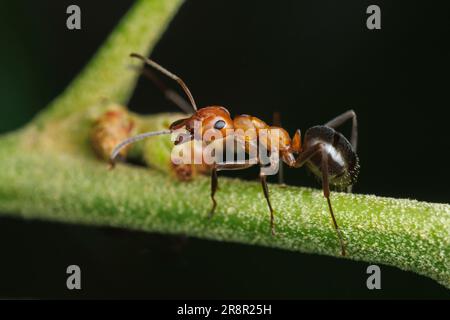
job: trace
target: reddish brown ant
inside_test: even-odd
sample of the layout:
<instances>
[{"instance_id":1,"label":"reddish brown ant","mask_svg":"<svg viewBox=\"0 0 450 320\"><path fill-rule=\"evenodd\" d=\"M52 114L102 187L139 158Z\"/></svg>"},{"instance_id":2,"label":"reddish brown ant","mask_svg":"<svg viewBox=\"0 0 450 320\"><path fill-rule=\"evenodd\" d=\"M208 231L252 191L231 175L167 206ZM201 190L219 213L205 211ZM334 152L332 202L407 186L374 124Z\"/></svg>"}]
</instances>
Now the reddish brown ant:
<instances>
[{"instance_id":1,"label":"reddish brown ant","mask_svg":"<svg viewBox=\"0 0 450 320\"><path fill-rule=\"evenodd\" d=\"M302 143L300 130L297 130L292 140L287 131L280 127L270 126L263 121L255 117L247 115L240 115L232 119L227 109L221 106L208 106L198 110L192 94L182 79L167 70L155 62L140 55L133 53L131 57L137 58L169 77L178 82L188 97L194 111L192 115L171 124L168 130L144 133L127 139L118 144L112 153L110 159L112 165L122 148L136 141L152 136L170 134L179 129L185 129L188 134L181 134L175 141L175 145L194 139L203 139L203 135L196 137L194 133L194 122L200 122L203 131L212 130L221 133L223 137L227 137L227 130L232 129L254 130L258 135L242 137L246 143L253 143L260 138L259 133L264 128L269 136L277 129L279 142L270 150L277 153L284 163L293 168L299 168L304 165L322 181L323 194L326 199L333 224L340 242L342 256L346 254L344 241L333 211L330 199L330 185L345 188L351 193L351 187L356 181L359 168L358 158L356 154L357 140L357 118L354 111L350 110L322 125L315 126L307 130ZM210 212L212 216L217 205L215 195L218 184L217 171L224 170L237 170L244 169L256 164L260 166L260 179L262 187L270 212L270 226L272 234L274 234L274 216L265 175L262 170L263 164L259 160L255 163L248 162L241 164L214 163L211 167L211 199L213 204ZM334 129L339 126L352 118L352 130L350 142L340 133Z\"/></svg>"}]
</instances>

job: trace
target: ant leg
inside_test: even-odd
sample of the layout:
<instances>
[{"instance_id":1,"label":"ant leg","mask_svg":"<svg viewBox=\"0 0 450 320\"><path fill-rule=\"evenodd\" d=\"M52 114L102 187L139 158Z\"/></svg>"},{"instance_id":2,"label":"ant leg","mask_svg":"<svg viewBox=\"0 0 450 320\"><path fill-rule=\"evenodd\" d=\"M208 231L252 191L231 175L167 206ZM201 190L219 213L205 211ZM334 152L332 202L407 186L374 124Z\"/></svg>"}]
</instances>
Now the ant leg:
<instances>
[{"instance_id":1,"label":"ant leg","mask_svg":"<svg viewBox=\"0 0 450 320\"><path fill-rule=\"evenodd\" d=\"M299 168L305 164L310 158L322 150L322 144L319 143L312 146L312 147L305 150L300 153L298 157L295 161L293 165L295 168Z\"/></svg>"},{"instance_id":2,"label":"ant leg","mask_svg":"<svg viewBox=\"0 0 450 320\"><path fill-rule=\"evenodd\" d=\"M323 146L319 143L304 151L300 153L294 165L297 169L300 167L313 156L317 154L318 152L322 152L322 161L321 165L322 175L322 185L324 196L327 200L328 205L330 214L332 218L333 224L338 236L340 243L341 249L341 253L344 257L346 255L344 242L339 228L334 215L330 199L329 177L328 174L328 157L327 153L323 150Z\"/></svg>"},{"instance_id":3,"label":"ant leg","mask_svg":"<svg viewBox=\"0 0 450 320\"><path fill-rule=\"evenodd\" d=\"M275 234L274 225L274 215L272 206L270 200L269 196L269 192L267 183L266 179L266 175L262 173L260 173L260 178L264 194L265 197L270 211L270 223L271 233L274 237Z\"/></svg>"},{"instance_id":4,"label":"ant leg","mask_svg":"<svg viewBox=\"0 0 450 320\"><path fill-rule=\"evenodd\" d=\"M324 151L322 151L322 160L321 164L322 174L322 186L324 195L327 200L328 205L331 216L333 223L335 229L339 239L341 248L341 255L344 256L346 255L345 245L344 242L341 232L334 215L330 199L330 192L328 176L328 154Z\"/></svg>"},{"instance_id":5,"label":"ant leg","mask_svg":"<svg viewBox=\"0 0 450 320\"><path fill-rule=\"evenodd\" d=\"M217 168L215 164L212 168L211 173L211 199L213 204L209 214L210 219L213 215L217 205L217 203L214 196L217 190L218 185Z\"/></svg>"},{"instance_id":6,"label":"ant leg","mask_svg":"<svg viewBox=\"0 0 450 320\"><path fill-rule=\"evenodd\" d=\"M350 119L352 119L352 127L351 140L351 144L355 152L357 151L358 131L357 118L356 114L353 110L349 110L331 120L326 123L325 125L334 129L341 125L346 121Z\"/></svg>"},{"instance_id":7,"label":"ant leg","mask_svg":"<svg viewBox=\"0 0 450 320\"><path fill-rule=\"evenodd\" d=\"M217 164L217 171L230 170L240 170L249 168L253 166L254 165L253 163L245 164L230 164L224 163L222 164Z\"/></svg>"},{"instance_id":8,"label":"ant leg","mask_svg":"<svg viewBox=\"0 0 450 320\"><path fill-rule=\"evenodd\" d=\"M268 188L266 179L266 175L260 170L260 178L264 194L270 211L271 219L270 223L271 231L272 235L275 235L274 224L274 218L273 209L270 201ZM248 160L243 163L236 164L232 163L226 163L226 162L218 164L214 167L217 171L223 170L240 170L244 169L249 168L256 164L253 160ZM212 184L212 193L211 195L213 200L213 204L214 204L213 208L215 208L214 191L215 193L213 181L214 179L213 177ZM212 177L216 174L212 171ZM217 181L217 174L216 179Z\"/></svg>"},{"instance_id":9,"label":"ant leg","mask_svg":"<svg viewBox=\"0 0 450 320\"><path fill-rule=\"evenodd\" d=\"M355 153L356 153L357 149L358 135L358 131L357 118L356 114L353 110L349 110L344 113L331 120L324 125L334 129L339 126L343 124L343 123L351 118L352 120L351 144ZM352 187L351 185L347 187L347 192L350 193L352 192Z\"/></svg>"},{"instance_id":10,"label":"ant leg","mask_svg":"<svg viewBox=\"0 0 450 320\"><path fill-rule=\"evenodd\" d=\"M211 193L212 207L209 213L209 218L211 218L214 214L215 210L217 206L217 203L215 199L215 194L218 188L218 180L217 171L226 170L239 170L248 168L254 165L255 164L250 163L240 164L229 164L224 163L220 164L216 164L212 166L211 175Z\"/></svg>"},{"instance_id":11,"label":"ant leg","mask_svg":"<svg viewBox=\"0 0 450 320\"><path fill-rule=\"evenodd\" d=\"M279 165L278 179L278 183L283 186L285 185L284 180L284 163L281 161ZM282 127L281 122L280 112L274 112L273 115L273 125L277 127Z\"/></svg>"}]
</instances>

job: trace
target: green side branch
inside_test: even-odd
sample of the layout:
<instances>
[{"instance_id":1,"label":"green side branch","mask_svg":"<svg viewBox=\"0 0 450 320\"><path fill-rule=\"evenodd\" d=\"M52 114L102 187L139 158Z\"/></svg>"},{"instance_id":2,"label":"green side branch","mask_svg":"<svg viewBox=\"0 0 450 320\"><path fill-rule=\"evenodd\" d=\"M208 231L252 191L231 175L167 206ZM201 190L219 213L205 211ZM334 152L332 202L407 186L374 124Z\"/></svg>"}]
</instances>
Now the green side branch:
<instances>
[{"instance_id":1,"label":"green side branch","mask_svg":"<svg viewBox=\"0 0 450 320\"><path fill-rule=\"evenodd\" d=\"M139 0L129 11L81 73L77 76L66 90L48 106L47 110L41 113L36 121L42 122L49 118L63 117L75 111L79 112L106 99L117 102L126 103L132 92L137 78L137 72L134 68L139 65L129 57L130 53L135 52L147 55L157 42L183 0Z\"/></svg>"},{"instance_id":2,"label":"green side branch","mask_svg":"<svg viewBox=\"0 0 450 320\"><path fill-rule=\"evenodd\" d=\"M167 174L170 144L167 137L159 137L139 145L133 152L143 157L154 169L121 164L113 171L107 170L107 165L96 158L89 143L89 132L94 119L106 109L103 98L125 104L134 87L138 73L129 69L131 52L149 53L182 2L178 0L138 0L91 61L70 86L24 129L0 137L0 210L12 216L90 225L99 225L174 234L185 234L193 237L266 246L339 257L339 244L321 191L305 188L270 185L271 199L274 207L277 236L271 236L269 228L269 213L259 183L220 177L220 189L217 194L218 206L216 214L211 220L206 217L211 204L209 197L209 179L201 176L191 182L181 182ZM446 204L434 204L408 200L339 193L332 193L332 199L337 218L346 240L349 259L386 264L425 275L450 288L450 206ZM135 116L141 130L158 129L167 125L176 115L163 114L144 117Z\"/></svg>"}]
</instances>

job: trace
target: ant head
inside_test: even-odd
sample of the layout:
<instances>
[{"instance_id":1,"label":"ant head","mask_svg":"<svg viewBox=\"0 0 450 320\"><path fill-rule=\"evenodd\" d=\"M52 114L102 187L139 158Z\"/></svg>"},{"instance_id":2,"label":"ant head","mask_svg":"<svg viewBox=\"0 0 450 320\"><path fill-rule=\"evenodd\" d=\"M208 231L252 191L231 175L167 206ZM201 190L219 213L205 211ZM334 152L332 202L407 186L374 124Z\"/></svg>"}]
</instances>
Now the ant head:
<instances>
[{"instance_id":1,"label":"ant head","mask_svg":"<svg viewBox=\"0 0 450 320\"><path fill-rule=\"evenodd\" d=\"M197 109L197 108L194 98L189 89L182 79L178 76L169 71L154 61L136 53L132 53L130 56L141 60L146 64L161 72L178 83L188 97L193 109L194 113L192 116L176 121L170 125L170 131L180 130L185 129L187 132L179 134L175 142L175 144L183 143L193 139L197 139L199 140L203 138L203 134L207 132L216 135L221 134L224 138L226 135L226 129L233 129L233 122L227 109L220 106L213 106Z\"/></svg>"},{"instance_id":2,"label":"ant head","mask_svg":"<svg viewBox=\"0 0 450 320\"><path fill-rule=\"evenodd\" d=\"M220 135L225 138L227 134L227 129L233 129L233 121L231 118L230 114L226 108L219 106L210 106L197 110L194 114L188 118L181 119L171 124L170 129L172 131L184 129L189 133L185 134L180 134L176 140L175 144L183 143L193 139L201 140L204 134L208 132L208 134Z\"/></svg>"}]
</instances>

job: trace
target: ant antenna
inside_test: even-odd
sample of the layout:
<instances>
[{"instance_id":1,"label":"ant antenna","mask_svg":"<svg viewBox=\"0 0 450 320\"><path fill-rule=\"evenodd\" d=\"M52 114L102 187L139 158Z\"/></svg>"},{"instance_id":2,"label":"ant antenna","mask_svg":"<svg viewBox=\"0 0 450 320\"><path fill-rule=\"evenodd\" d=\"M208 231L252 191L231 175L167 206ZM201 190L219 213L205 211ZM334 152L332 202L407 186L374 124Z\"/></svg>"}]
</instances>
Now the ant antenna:
<instances>
[{"instance_id":1,"label":"ant antenna","mask_svg":"<svg viewBox=\"0 0 450 320\"><path fill-rule=\"evenodd\" d=\"M160 131L156 131L143 133L129 138L121 142L115 147L110 156L109 163L110 161L110 167L113 168L115 164L115 159L121 150L128 145L148 137L156 136L160 135L169 134L173 131L169 130L162 130Z\"/></svg>"},{"instance_id":2,"label":"ant antenna","mask_svg":"<svg viewBox=\"0 0 450 320\"><path fill-rule=\"evenodd\" d=\"M154 83L154 84L164 95L166 99L170 101L177 106L184 112L188 114L192 114L192 108L189 102L188 102L176 92L174 90L170 89L149 69L144 67L144 68L140 70L143 76L144 76Z\"/></svg>"},{"instance_id":3,"label":"ant antenna","mask_svg":"<svg viewBox=\"0 0 450 320\"><path fill-rule=\"evenodd\" d=\"M190 91L187 86L181 78L174 74L169 71L157 63L150 59L146 58L143 56L139 54L135 53L131 53L130 56L134 58L137 58L141 60L150 66L154 68L167 76L172 79L178 82L188 97L191 103L194 110L197 111L197 107L194 99Z\"/></svg>"}]
</instances>

